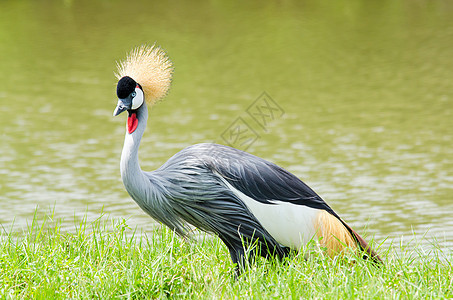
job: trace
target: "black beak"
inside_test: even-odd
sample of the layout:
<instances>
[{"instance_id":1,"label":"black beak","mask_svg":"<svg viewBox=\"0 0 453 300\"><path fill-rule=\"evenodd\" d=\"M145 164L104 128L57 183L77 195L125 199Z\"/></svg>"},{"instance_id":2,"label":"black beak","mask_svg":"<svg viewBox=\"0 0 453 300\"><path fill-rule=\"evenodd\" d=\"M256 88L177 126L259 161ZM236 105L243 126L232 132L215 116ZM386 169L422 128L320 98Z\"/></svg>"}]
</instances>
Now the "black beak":
<instances>
[{"instance_id":1,"label":"black beak","mask_svg":"<svg viewBox=\"0 0 453 300\"><path fill-rule=\"evenodd\" d=\"M131 108L129 107L131 106L125 104L123 100L126 100L124 99L119 99L117 106L114 112L113 111L113 116L116 116L125 111Z\"/></svg>"}]
</instances>

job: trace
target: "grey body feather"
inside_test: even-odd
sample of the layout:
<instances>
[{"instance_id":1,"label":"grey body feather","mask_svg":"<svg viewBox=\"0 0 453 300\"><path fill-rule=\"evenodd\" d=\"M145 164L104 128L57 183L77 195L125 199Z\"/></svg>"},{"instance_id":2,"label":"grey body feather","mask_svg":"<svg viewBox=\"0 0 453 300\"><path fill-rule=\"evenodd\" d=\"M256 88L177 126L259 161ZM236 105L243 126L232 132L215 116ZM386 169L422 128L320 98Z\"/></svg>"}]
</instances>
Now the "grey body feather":
<instances>
[{"instance_id":1,"label":"grey body feather","mask_svg":"<svg viewBox=\"0 0 453 300\"><path fill-rule=\"evenodd\" d=\"M185 148L176 154L157 170L150 172L144 172L140 169L138 157L138 148L147 123L148 113L147 107L145 103L136 111L138 122L137 129L131 134L126 133L125 141L121 157L121 175L126 189L130 195L143 210L156 220L168 226L182 236L187 236L189 231L188 224L219 236L229 249L232 260L240 266L245 264L245 247L257 243L251 252L252 256L256 254L263 256L271 255L282 258L290 252L289 246L280 244L270 235L244 203L232 189L232 187L255 201L268 205L275 205L282 202L306 206L314 209L325 210L340 220L358 243L374 261L382 261L379 257L356 232L351 229L312 189L295 176L277 165L245 152L230 147L214 144L198 144Z\"/></svg>"},{"instance_id":2,"label":"grey body feather","mask_svg":"<svg viewBox=\"0 0 453 300\"><path fill-rule=\"evenodd\" d=\"M250 254L258 254L264 256L273 255L279 258L286 256L290 250L287 245L281 245L275 239L263 226L243 201L252 206L258 202L267 207L282 204L302 205L316 210L325 210L340 220L358 243L375 261L381 261L377 255L358 234L354 231L310 188L295 176L277 165L245 152L230 147L214 144L200 144L187 147L176 154L157 170L150 172L144 172L140 169L138 157L139 145L147 124L148 114L146 102L141 107L132 111L128 109L129 114L136 114L137 128L130 133L126 133L120 164L122 180L129 194L143 210L156 220L168 226L182 236L187 236L189 232L188 224L219 236L229 249L232 260L240 266L245 263L245 247L257 243ZM130 106L121 99L122 103L117 106L115 115ZM269 221L272 216L272 211L262 222ZM132 117L131 124L136 121ZM290 243L287 239L284 243Z\"/></svg>"},{"instance_id":3,"label":"grey body feather","mask_svg":"<svg viewBox=\"0 0 453 300\"><path fill-rule=\"evenodd\" d=\"M241 200L227 187L220 176L226 177L217 166L225 162L235 149L215 144L198 144L184 149L176 154L157 170L150 172L143 172L140 168L138 158L138 150L141 138L145 130L148 112L145 104L137 110L138 128L131 134L126 133L125 141L121 158L121 173L123 182L129 194L144 211L156 220L168 226L182 236L186 236L189 231L186 224L190 224L204 231L213 233L219 236L229 249L232 258L235 263L242 263L244 251L243 242L247 245L257 241L260 255L266 256L270 253L280 257L285 256L288 252L288 248L277 243L273 237L269 234ZM238 152L233 155L242 155L246 152Z\"/></svg>"},{"instance_id":4,"label":"grey body feather","mask_svg":"<svg viewBox=\"0 0 453 300\"><path fill-rule=\"evenodd\" d=\"M317 209L324 209L335 215L332 209L312 190L295 176L274 164L245 152L230 147L214 144L200 144L187 147L176 154L157 170L150 172L143 172L140 168L138 158L138 148L147 123L148 111L145 104L137 110L138 128L131 134L126 134L121 160L121 173L124 184L129 194L143 210L156 220L168 226L182 236L186 236L189 232L188 223L202 230L217 234L228 247L233 261L237 263L243 263L244 246L257 242L258 246L255 251L262 256L271 254L281 258L288 254L289 248L278 243L265 229L247 207L245 203L227 186L225 182L256 201L271 205L282 202L308 206Z\"/></svg>"}]
</instances>

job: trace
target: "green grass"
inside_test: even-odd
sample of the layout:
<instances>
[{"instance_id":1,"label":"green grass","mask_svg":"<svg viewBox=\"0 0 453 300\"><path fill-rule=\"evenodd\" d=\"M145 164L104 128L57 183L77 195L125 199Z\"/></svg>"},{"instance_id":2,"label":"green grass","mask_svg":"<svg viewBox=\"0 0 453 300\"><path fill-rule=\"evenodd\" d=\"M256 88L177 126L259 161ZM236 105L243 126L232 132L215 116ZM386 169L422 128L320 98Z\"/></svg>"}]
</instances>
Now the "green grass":
<instances>
[{"instance_id":1,"label":"green grass","mask_svg":"<svg viewBox=\"0 0 453 300\"><path fill-rule=\"evenodd\" d=\"M166 228L160 227L145 235L137 234L124 222L101 219L91 223L83 221L76 225L73 233L62 233L58 223L50 220L39 222L35 220L26 233L15 235L4 230L1 235L0 254L0 298L40 298L44 299L93 298L184 298L207 299L256 298L294 299L317 298L327 299L356 298L371 299L394 298L453 298L452 252L445 252L435 246L428 253L420 246L391 247L382 254L386 266L379 268L358 259L326 259L319 253L312 254L307 261L302 253L284 262L259 259L249 267L237 281L234 276L234 269L226 248L219 239L203 235L198 241L186 241L176 236Z\"/></svg>"}]
</instances>

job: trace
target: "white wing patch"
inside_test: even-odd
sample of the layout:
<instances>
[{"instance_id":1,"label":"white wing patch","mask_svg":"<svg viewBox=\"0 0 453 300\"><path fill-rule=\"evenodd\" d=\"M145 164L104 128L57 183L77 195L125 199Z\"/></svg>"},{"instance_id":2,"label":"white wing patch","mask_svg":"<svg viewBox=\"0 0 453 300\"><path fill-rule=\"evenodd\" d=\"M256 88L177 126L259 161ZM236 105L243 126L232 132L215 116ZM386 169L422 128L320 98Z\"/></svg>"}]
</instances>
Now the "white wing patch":
<instances>
[{"instance_id":1,"label":"white wing patch","mask_svg":"<svg viewBox=\"0 0 453 300\"><path fill-rule=\"evenodd\" d=\"M271 204L262 203L246 195L232 186L221 176L217 174L229 189L233 191L236 196L241 199L256 218L274 239L282 245L294 249L298 249L307 244L316 234L315 222L317 217L321 210L312 208L306 206L293 204L281 201L275 201Z\"/></svg>"}]
</instances>

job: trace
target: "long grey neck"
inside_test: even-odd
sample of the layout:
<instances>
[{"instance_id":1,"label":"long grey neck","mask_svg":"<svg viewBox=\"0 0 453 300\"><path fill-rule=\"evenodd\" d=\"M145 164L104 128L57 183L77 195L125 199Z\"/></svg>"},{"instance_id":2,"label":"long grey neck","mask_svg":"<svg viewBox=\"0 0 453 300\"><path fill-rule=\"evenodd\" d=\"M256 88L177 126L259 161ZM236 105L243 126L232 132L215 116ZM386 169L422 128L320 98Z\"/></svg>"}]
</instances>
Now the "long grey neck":
<instances>
[{"instance_id":1,"label":"long grey neck","mask_svg":"<svg viewBox=\"0 0 453 300\"><path fill-rule=\"evenodd\" d=\"M122 179L127 191L133 196L143 188L143 183L145 179L145 176L140 169L138 155L138 151L141 139L146 128L148 116L148 110L145 103L135 112L137 113L138 125L135 131L131 135L126 129L125 139L121 157L120 170Z\"/></svg>"}]
</instances>

